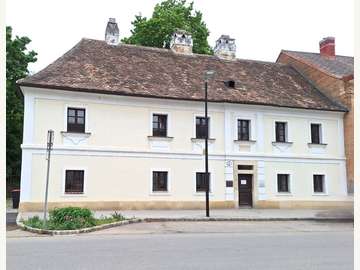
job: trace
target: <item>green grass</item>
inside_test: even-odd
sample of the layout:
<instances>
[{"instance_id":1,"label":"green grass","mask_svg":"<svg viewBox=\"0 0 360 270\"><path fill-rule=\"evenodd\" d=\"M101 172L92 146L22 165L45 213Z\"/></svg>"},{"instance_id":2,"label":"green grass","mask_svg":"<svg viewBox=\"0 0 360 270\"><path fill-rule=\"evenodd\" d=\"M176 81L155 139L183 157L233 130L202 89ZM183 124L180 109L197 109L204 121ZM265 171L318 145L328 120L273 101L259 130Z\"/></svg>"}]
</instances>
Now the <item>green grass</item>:
<instances>
[{"instance_id":1,"label":"green grass","mask_svg":"<svg viewBox=\"0 0 360 270\"><path fill-rule=\"evenodd\" d=\"M86 208L72 207L67 207L65 208L58 208L50 211L49 216L49 220L45 223L37 216L35 216L23 221L24 224L30 227L41 229L54 230L72 230L92 227L96 226L115 222L125 220L125 218L120 214L116 212L109 217L94 218L93 214L90 210Z\"/></svg>"}]
</instances>

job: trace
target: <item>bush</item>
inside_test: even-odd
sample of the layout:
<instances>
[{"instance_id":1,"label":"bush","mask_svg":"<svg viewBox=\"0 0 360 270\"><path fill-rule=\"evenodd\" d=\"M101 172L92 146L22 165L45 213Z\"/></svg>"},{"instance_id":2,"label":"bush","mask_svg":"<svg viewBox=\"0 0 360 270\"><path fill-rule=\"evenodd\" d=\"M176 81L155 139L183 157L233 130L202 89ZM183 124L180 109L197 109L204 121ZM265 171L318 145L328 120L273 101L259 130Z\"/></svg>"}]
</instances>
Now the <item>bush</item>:
<instances>
[{"instance_id":1,"label":"bush","mask_svg":"<svg viewBox=\"0 0 360 270\"><path fill-rule=\"evenodd\" d=\"M67 207L63 208L56 208L49 212L49 220L44 225L43 221L37 215L22 222L26 225L35 228L54 230L71 230L91 227L104 224L125 220L125 217L120 214L116 212L109 217L102 217L98 219L95 219L92 212L88 208L72 207Z\"/></svg>"},{"instance_id":2,"label":"bush","mask_svg":"<svg viewBox=\"0 0 360 270\"><path fill-rule=\"evenodd\" d=\"M35 228L43 228L43 221L37 216L33 216L35 217L32 217L25 221L24 222L25 225Z\"/></svg>"},{"instance_id":3,"label":"bush","mask_svg":"<svg viewBox=\"0 0 360 270\"><path fill-rule=\"evenodd\" d=\"M89 209L85 208L75 207L66 207L64 208L57 208L49 212L49 216L50 216L48 225L50 230L51 229L70 230L83 228L86 227L91 227L96 225L95 218L94 219L93 214Z\"/></svg>"}]
</instances>

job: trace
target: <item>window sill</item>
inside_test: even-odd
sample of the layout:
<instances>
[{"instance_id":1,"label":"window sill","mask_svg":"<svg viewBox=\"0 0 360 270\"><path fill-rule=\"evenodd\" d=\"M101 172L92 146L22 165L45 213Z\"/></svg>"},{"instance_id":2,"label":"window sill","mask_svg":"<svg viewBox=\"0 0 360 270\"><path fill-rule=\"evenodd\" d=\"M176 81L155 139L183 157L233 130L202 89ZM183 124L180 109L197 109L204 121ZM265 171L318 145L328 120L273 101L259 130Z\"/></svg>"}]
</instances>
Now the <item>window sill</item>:
<instances>
[{"instance_id":1,"label":"window sill","mask_svg":"<svg viewBox=\"0 0 360 270\"><path fill-rule=\"evenodd\" d=\"M318 143L320 144L314 143L308 143L308 146L311 147L325 147L328 145L325 143Z\"/></svg>"},{"instance_id":2,"label":"window sill","mask_svg":"<svg viewBox=\"0 0 360 270\"><path fill-rule=\"evenodd\" d=\"M276 196L280 196L280 197L284 196L285 197L291 197L294 195L292 193L288 192L284 192L282 193L277 193Z\"/></svg>"},{"instance_id":3,"label":"window sill","mask_svg":"<svg viewBox=\"0 0 360 270\"><path fill-rule=\"evenodd\" d=\"M63 135L68 135L83 136L89 136L92 134L89 132L74 132L64 131L59 132Z\"/></svg>"},{"instance_id":4,"label":"window sill","mask_svg":"<svg viewBox=\"0 0 360 270\"><path fill-rule=\"evenodd\" d=\"M158 140L165 141L169 141L173 140L174 137L170 137L166 136L167 137L157 136L147 136L149 140Z\"/></svg>"},{"instance_id":5,"label":"window sill","mask_svg":"<svg viewBox=\"0 0 360 270\"><path fill-rule=\"evenodd\" d=\"M172 196L170 195L172 194L167 191L156 191L158 192L154 191L156 192L152 192L148 195L153 196Z\"/></svg>"},{"instance_id":6,"label":"window sill","mask_svg":"<svg viewBox=\"0 0 360 270\"><path fill-rule=\"evenodd\" d=\"M292 142L281 142L273 141L272 144L274 145L281 144L279 145L284 144L291 145L294 143Z\"/></svg>"},{"instance_id":7,"label":"window sill","mask_svg":"<svg viewBox=\"0 0 360 270\"><path fill-rule=\"evenodd\" d=\"M84 193L65 193L61 196L64 197L86 197L86 194Z\"/></svg>"},{"instance_id":8,"label":"window sill","mask_svg":"<svg viewBox=\"0 0 360 270\"><path fill-rule=\"evenodd\" d=\"M256 140L234 140L235 143L244 144L251 144L256 143Z\"/></svg>"},{"instance_id":9,"label":"window sill","mask_svg":"<svg viewBox=\"0 0 360 270\"><path fill-rule=\"evenodd\" d=\"M205 141L205 138L191 138L191 141L194 142L200 142ZM215 138L208 138L209 143L210 142L214 142L215 140Z\"/></svg>"},{"instance_id":10,"label":"window sill","mask_svg":"<svg viewBox=\"0 0 360 270\"><path fill-rule=\"evenodd\" d=\"M312 196L328 196L328 194L324 192L323 193L321 192L316 192L318 193L313 193Z\"/></svg>"}]
</instances>

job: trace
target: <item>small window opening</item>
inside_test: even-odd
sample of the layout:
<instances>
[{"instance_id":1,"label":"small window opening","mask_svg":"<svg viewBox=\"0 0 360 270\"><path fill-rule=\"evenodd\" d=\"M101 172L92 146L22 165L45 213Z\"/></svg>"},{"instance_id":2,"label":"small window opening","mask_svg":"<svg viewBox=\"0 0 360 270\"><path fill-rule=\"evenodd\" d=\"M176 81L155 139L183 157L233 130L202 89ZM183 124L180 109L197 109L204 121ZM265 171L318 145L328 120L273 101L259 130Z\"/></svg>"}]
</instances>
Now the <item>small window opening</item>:
<instances>
[{"instance_id":1,"label":"small window opening","mask_svg":"<svg viewBox=\"0 0 360 270\"><path fill-rule=\"evenodd\" d=\"M231 88L235 88L235 81L233 80L227 80L229 81L224 81L224 83L227 87Z\"/></svg>"}]
</instances>

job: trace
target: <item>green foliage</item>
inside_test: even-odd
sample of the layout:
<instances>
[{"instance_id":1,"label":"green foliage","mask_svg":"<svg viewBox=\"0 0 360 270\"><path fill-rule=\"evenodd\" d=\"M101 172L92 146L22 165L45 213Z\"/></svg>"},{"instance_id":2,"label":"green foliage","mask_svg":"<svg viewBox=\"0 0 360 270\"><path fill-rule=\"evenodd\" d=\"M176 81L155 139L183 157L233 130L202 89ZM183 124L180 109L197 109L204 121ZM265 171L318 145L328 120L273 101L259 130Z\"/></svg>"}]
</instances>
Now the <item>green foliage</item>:
<instances>
[{"instance_id":1,"label":"green foliage","mask_svg":"<svg viewBox=\"0 0 360 270\"><path fill-rule=\"evenodd\" d=\"M94 218L93 214L90 210L86 208L72 207L67 207L63 208L57 208L49 212L49 220L44 225L43 220L41 220L37 215L22 222L26 225L35 228L53 230L71 230L92 227L98 225L106 224L124 220L126 219L120 214L116 212L110 217L102 217L98 219Z\"/></svg>"},{"instance_id":2,"label":"green foliage","mask_svg":"<svg viewBox=\"0 0 360 270\"><path fill-rule=\"evenodd\" d=\"M35 228L43 228L43 221L37 216L33 216L35 217L32 217L25 221L23 221L25 225Z\"/></svg>"},{"instance_id":3,"label":"green foliage","mask_svg":"<svg viewBox=\"0 0 360 270\"><path fill-rule=\"evenodd\" d=\"M124 215L123 217L120 213L117 213L116 210L114 214L113 213L111 217L113 217L111 218L117 221L120 221L125 219Z\"/></svg>"},{"instance_id":4,"label":"green foliage","mask_svg":"<svg viewBox=\"0 0 360 270\"><path fill-rule=\"evenodd\" d=\"M18 37L12 38L12 28L8 26L6 28L6 170L7 176L20 176L21 164L21 152L20 145L22 141L23 109L23 98L20 92L16 88L16 81L28 75L28 64L36 61L36 53L33 51L27 51L27 45L32 41L27 37Z\"/></svg>"},{"instance_id":5,"label":"green foliage","mask_svg":"<svg viewBox=\"0 0 360 270\"><path fill-rule=\"evenodd\" d=\"M95 226L96 224L95 219L92 213L89 209L85 208L75 207L67 207L63 208L57 208L49 212L49 222L50 220L49 227L50 229L69 230L82 228Z\"/></svg>"},{"instance_id":6,"label":"green foliage","mask_svg":"<svg viewBox=\"0 0 360 270\"><path fill-rule=\"evenodd\" d=\"M161 3L156 5L151 18L149 19L140 15L135 16L135 20L132 22L133 28L131 36L122 40L124 43L141 45L146 46L162 48L163 47L169 48L170 44L171 36L177 28L185 30L191 33L193 38L193 52L201 54L213 54L212 50L207 41L207 37L209 36L209 31L205 23L202 19L202 12L193 10L193 2L186 6L186 0L166 0Z\"/></svg>"}]
</instances>

